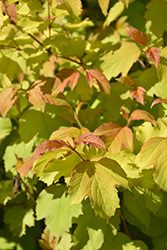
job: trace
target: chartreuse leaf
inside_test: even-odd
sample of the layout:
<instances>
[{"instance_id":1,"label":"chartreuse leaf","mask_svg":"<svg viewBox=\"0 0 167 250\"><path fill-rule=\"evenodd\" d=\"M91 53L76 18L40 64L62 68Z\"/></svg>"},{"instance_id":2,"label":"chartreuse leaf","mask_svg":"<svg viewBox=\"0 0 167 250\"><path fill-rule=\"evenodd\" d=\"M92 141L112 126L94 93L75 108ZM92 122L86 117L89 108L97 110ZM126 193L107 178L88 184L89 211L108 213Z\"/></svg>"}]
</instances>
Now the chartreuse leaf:
<instances>
[{"instance_id":1,"label":"chartreuse leaf","mask_svg":"<svg viewBox=\"0 0 167 250\"><path fill-rule=\"evenodd\" d=\"M166 71L167 67L167 61L166 63L167 55L167 47L165 47L161 49L160 57L160 61L158 65L158 71L159 83L163 84L167 83L166 79L167 75Z\"/></svg>"},{"instance_id":2,"label":"chartreuse leaf","mask_svg":"<svg viewBox=\"0 0 167 250\"><path fill-rule=\"evenodd\" d=\"M80 16L82 12L82 4L81 0L69 0L71 1L65 0L61 0L61 2L65 7L68 11L71 16L78 19L79 15Z\"/></svg>"},{"instance_id":3,"label":"chartreuse leaf","mask_svg":"<svg viewBox=\"0 0 167 250\"><path fill-rule=\"evenodd\" d=\"M109 52L109 53L100 58L100 68L104 74L107 78L109 80L113 77L115 77L122 73L122 76L126 76L128 72L132 66L137 60L139 57L141 53L141 51L137 46L135 43L127 42L123 42L120 48L113 53L114 52Z\"/></svg>"},{"instance_id":4,"label":"chartreuse leaf","mask_svg":"<svg viewBox=\"0 0 167 250\"><path fill-rule=\"evenodd\" d=\"M77 154L74 153L70 155L63 159L60 159L54 160L54 162L49 163L45 169L43 168L47 165L46 164L42 166L45 166L41 169L43 169L45 170L41 173L40 180L46 183L48 184L46 185L50 185L54 182L58 181L61 176L68 177L70 177L71 173L74 168L81 160ZM40 159L35 165L34 170L36 171L37 166L39 169ZM42 163L41 166L43 163L42 161Z\"/></svg>"},{"instance_id":5,"label":"chartreuse leaf","mask_svg":"<svg viewBox=\"0 0 167 250\"><path fill-rule=\"evenodd\" d=\"M151 21L151 29L154 34L158 37L162 36L163 32L167 29L167 18L166 14L167 8L167 2L163 0L152 0L151 2L150 0L146 7L147 9L145 13L146 22L147 21ZM158 5L158 9L157 7Z\"/></svg>"},{"instance_id":6,"label":"chartreuse leaf","mask_svg":"<svg viewBox=\"0 0 167 250\"><path fill-rule=\"evenodd\" d=\"M107 11L109 6L110 0L98 0L99 5L103 14L106 16L107 15Z\"/></svg>"},{"instance_id":7,"label":"chartreuse leaf","mask_svg":"<svg viewBox=\"0 0 167 250\"><path fill-rule=\"evenodd\" d=\"M16 165L17 163L16 154L19 157L23 158L27 158L28 157L32 154L32 150L36 140L35 136L32 140L26 143L20 140L20 138L12 142L12 145L8 145L6 148L5 153L3 157L5 165L5 169L7 173L7 171L12 171L12 167Z\"/></svg>"},{"instance_id":8,"label":"chartreuse leaf","mask_svg":"<svg viewBox=\"0 0 167 250\"><path fill-rule=\"evenodd\" d=\"M65 186L61 185L53 185L43 190L40 194L37 200L37 204L36 209L37 220L41 220L41 219L45 218L45 223L48 228L55 237L60 237L64 232L68 230L71 225L73 216L74 217L78 217L81 213L81 205L70 206L70 202L71 202L69 197L66 193L67 188Z\"/></svg>"},{"instance_id":9,"label":"chartreuse leaf","mask_svg":"<svg viewBox=\"0 0 167 250\"><path fill-rule=\"evenodd\" d=\"M73 218L73 225L77 224L77 228L74 232L74 240L75 244L72 248L72 250L83 249L85 249L84 246L89 250L94 249L101 249L106 250L110 249L110 247L113 237L117 234L117 230L119 230L120 218L120 211L116 209L116 212L114 216L110 218L109 223L108 223L104 220L98 216L95 215L94 211L91 207L90 204L89 199L87 199L82 202L83 205L82 210L82 214L77 218ZM98 236L100 238L95 240L93 239ZM101 243L103 245L100 247ZM87 248L90 247L91 245L91 248Z\"/></svg>"},{"instance_id":10,"label":"chartreuse leaf","mask_svg":"<svg viewBox=\"0 0 167 250\"><path fill-rule=\"evenodd\" d=\"M65 234L64 232L60 240L56 246L55 246L54 250L67 250L72 249L70 248L74 245L73 244L71 241L71 235L69 233L65 232Z\"/></svg>"},{"instance_id":11,"label":"chartreuse leaf","mask_svg":"<svg viewBox=\"0 0 167 250\"><path fill-rule=\"evenodd\" d=\"M14 206L8 209L5 214L4 218L4 222L8 224L10 224L9 227L12 232L15 236L20 237L25 234L26 234L26 226L30 227L34 226L34 213L32 209L28 208L26 208L22 205L17 205L19 206Z\"/></svg>"},{"instance_id":12,"label":"chartreuse leaf","mask_svg":"<svg viewBox=\"0 0 167 250\"><path fill-rule=\"evenodd\" d=\"M2 142L5 137L9 135L12 129L12 124L10 119L8 118L4 118L0 117L0 143Z\"/></svg>"},{"instance_id":13,"label":"chartreuse leaf","mask_svg":"<svg viewBox=\"0 0 167 250\"><path fill-rule=\"evenodd\" d=\"M81 101L86 101L91 99L93 93L93 89L91 88L90 87L85 76L81 73L80 72L80 76L77 84L75 88L76 93L80 96ZM86 92L85 90L86 88Z\"/></svg>"},{"instance_id":14,"label":"chartreuse leaf","mask_svg":"<svg viewBox=\"0 0 167 250\"><path fill-rule=\"evenodd\" d=\"M95 209L95 213L106 219L108 221L110 217L114 215L116 209L120 207L119 204L119 200L115 186L117 185L121 185L126 188L128 188L128 182L126 178L126 174L117 162L105 157L100 159L89 161L87 160L80 163L75 167L72 173L69 185L70 185L69 192L71 200L71 204L78 204L87 196L90 198L92 207Z\"/></svg>"},{"instance_id":15,"label":"chartreuse leaf","mask_svg":"<svg viewBox=\"0 0 167 250\"><path fill-rule=\"evenodd\" d=\"M140 161L140 165L141 169L145 168L151 165L154 165L155 167L154 179L157 184L165 191L167 191L166 168L167 166L167 161L166 157L167 153L167 139L162 137L154 137L156 138L152 138L145 143L141 149L141 150L138 155Z\"/></svg>"},{"instance_id":16,"label":"chartreuse leaf","mask_svg":"<svg viewBox=\"0 0 167 250\"><path fill-rule=\"evenodd\" d=\"M111 7L109 11L108 15L104 23L104 26L109 26L111 22L115 21L121 14L123 12L124 8L124 4L120 1L119 1L115 3L114 6Z\"/></svg>"},{"instance_id":17,"label":"chartreuse leaf","mask_svg":"<svg viewBox=\"0 0 167 250\"><path fill-rule=\"evenodd\" d=\"M141 126L135 127L133 129L135 132L135 136L139 142L142 147L149 139L150 139L154 137L165 137L167 134L167 119L165 116L164 118L158 119L157 122L157 126L155 127L152 126L150 122L144 122Z\"/></svg>"}]
</instances>

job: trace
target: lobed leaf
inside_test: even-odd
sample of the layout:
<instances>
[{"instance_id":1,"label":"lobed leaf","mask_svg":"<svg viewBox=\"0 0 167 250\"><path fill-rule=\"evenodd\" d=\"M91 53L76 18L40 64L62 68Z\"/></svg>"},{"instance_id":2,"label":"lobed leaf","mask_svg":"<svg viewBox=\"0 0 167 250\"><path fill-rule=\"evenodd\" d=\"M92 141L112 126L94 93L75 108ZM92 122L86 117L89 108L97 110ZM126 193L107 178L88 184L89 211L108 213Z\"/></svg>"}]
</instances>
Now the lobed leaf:
<instances>
[{"instance_id":1,"label":"lobed leaf","mask_svg":"<svg viewBox=\"0 0 167 250\"><path fill-rule=\"evenodd\" d=\"M146 90L142 87L138 86L131 91L132 96L136 99L136 101L142 104L143 106L144 104L144 92L146 92Z\"/></svg>"},{"instance_id":2,"label":"lobed leaf","mask_svg":"<svg viewBox=\"0 0 167 250\"><path fill-rule=\"evenodd\" d=\"M61 2L65 7L71 16L78 19L78 18L82 13L82 4L81 0L69 0L71 1L65 0L60 0Z\"/></svg>"},{"instance_id":3,"label":"lobed leaf","mask_svg":"<svg viewBox=\"0 0 167 250\"><path fill-rule=\"evenodd\" d=\"M79 204L87 196L90 198L92 207L95 209L95 213L99 215L103 218L109 221L110 217L114 215L117 208L119 208L119 200L115 186L117 185L121 185L125 188L129 188L125 173L117 162L108 158L104 157L96 161L83 161L76 166L73 171L71 176L70 183L69 193L71 200L71 204Z\"/></svg>"},{"instance_id":4,"label":"lobed leaf","mask_svg":"<svg viewBox=\"0 0 167 250\"><path fill-rule=\"evenodd\" d=\"M167 103L167 100L162 100L161 98L157 98L157 99L153 101L150 108L151 108L155 105L159 103Z\"/></svg>"}]
</instances>

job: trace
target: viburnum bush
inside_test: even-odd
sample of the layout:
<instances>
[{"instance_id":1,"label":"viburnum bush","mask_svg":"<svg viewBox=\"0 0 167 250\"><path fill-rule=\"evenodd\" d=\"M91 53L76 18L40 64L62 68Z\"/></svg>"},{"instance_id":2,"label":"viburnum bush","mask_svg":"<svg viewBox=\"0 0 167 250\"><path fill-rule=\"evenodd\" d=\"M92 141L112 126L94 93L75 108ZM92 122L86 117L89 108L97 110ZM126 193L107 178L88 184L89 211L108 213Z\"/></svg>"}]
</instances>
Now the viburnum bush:
<instances>
[{"instance_id":1,"label":"viburnum bush","mask_svg":"<svg viewBox=\"0 0 167 250\"><path fill-rule=\"evenodd\" d=\"M131 250L163 250L167 249L167 108L167 0L15 0L1 0L0 5L0 154L0 250L7 250L82 250Z\"/></svg>"}]
</instances>

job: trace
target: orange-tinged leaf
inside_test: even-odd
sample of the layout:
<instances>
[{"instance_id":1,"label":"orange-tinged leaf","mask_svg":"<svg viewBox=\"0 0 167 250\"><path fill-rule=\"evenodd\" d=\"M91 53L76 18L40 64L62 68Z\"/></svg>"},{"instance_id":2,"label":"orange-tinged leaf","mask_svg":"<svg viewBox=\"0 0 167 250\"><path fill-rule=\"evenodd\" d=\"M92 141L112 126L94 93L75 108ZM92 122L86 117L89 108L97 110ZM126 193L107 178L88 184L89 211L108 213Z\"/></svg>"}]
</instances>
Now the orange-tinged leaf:
<instances>
[{"instance_id":1,"label":"orange-tinged leaf","mask_svg":"<svg viewBox=\"0 0 167 250\"><path fill-rule=\"evenodd\" d=\"M131 91L132 96L136 99L136 101L142 104L143 106L144 104L144 92L146 92L146 90L142 87L138 86Z\"/></svg>"},{"instance_id":2,"label":"orange-tinged leaf","mask_svg":"<svg viewBox=\"0 0 167 250\"><path fill-rule=\"evenodd\" d=\"M46 152L47 151L54 151L60 148L64 147L68 147L67 143L61 140L47 140L45 141L41 144L37 146L33 154L36 155L42 154Z\"/></svg>"},{"instance_id":3,"label":"orange-tinged leaf","mask_svg":"<svg viewBox=\"0 0 167 250\"><path fill-rule=\"evenodd\" d=\"M126 178L126 175L124 171L117 162L108 158L104 157L93 161L88 161L88 160L80 162L74 169L71 176L69 185L70 183L69 193L71 200L71 204L79 204L87 195L90 199L92 208L95 208L95 213L101 217L106 219L108 221L110 217L114 215L116 209L120 207L119 200L115 186L120 185L128 189L128 182Z\"/></svg>"},{"instance_id":4,"label":"orange-tinged leaf","mask_svg":"<svg viewBox=\"0 0 167 250\"><path fill-rule=\"evenodd\" d=\"M135 82L133 78L130 76L129 75L125 76L123 78L123 76L119 78L116 78L116 80L129 85L132 87L136 86L135 85Z\"/></svg>"},{"instance_id":5,"label":"orange-tinged leaf","mask_svg":"<svg viewBox=\"0 0 167 250\"><path fill-rule=\"evenodd\" d=\"M67 84L69 83L69 85L72 91L74 89L78 81L80 75L79 72L73 69L68 69L68 68L66 69L62 69L62 70L58 72L57 77L62 81L62 85L61 83L59 87L59 92L63 92Z\"/></svg>"},{"instance_id":6,"label":"orange-tinged leaf","mask_svg":"<svg viewBox=\"0 0 167 250\"><path fill-rule=\"evenodd\" d=\"M24 160L24 163L18 168L17 169L18 173L19 172L21 177L22 177L26 176L31 169L32 169L34 162L40 158L42 156L40 155L33 155L29 158Z\"/></svg>"},{"instance_id":7,"label":"orange-tinged leaf","mask_svg":"<svg viewBox=\"0 0 167 250\"><path fill-rule=\"evenodd\" d=\"M6 88L0 92L0 112L3 117L5 117L7 113L12 107L13 105L16 101L19 88L18 86L13 86L15 87L10 87Z\"/></svg>"},{"instance_id":8,"label":"orange-tinged leaf","mask_svg":"<svg viewBox=\"0 0 167 250\"><path fill-rule=\"evenodd\" d=\"M162 100L161 98L157 98L157 99L153 101L150 108L151 108L155 105L159 103L166 103L167 105L167 100Z\"/></svg>"},{"instance_id":9,"label":"orange-tinged leaf","mask_svg":"<svg viewBox=\"0 0 167 250\"><path fill-rule=\"evenodd\" d=\"M134 120L143 120L151 122L154 126L156 126L156 122L157 124L155 117L151 115L151 114L144 110L134 110L129 118L129 125L131 121Z\"/></svg>"},{"instance_id":10,"label":"orange-tinged leaf","mask_svg":"<svg viewBox=\"0 0 167 250\"><path fill-rule=\"evenodd\" d=\"M53 105L65 107L69 109L71 108L71 105L64 99L59 98L51 96L50 94L47 94L43 95L43 98L45 102L50 104Z\"/></svg>"},{"instance_id":11,"label":"orange-tinged leaf","mask_svg":"<svg viewBox=\"0 0 167 250\"><path fill-rule=\"evenodd\" d=\"M44 230L45 231L43 231L41 239L38 240L40 247L44 250L54 250L58 242L58 238L57 240L51 233L50 231L46 226Z\"/></svg>"},{"instance_id":12,"label":"orange-tinged leaf","mask_svg":"<svg viewBox=\"0 0 167 250\"><path fill-rule=\"evenodd\" d=\"M103 14L106 16L107 15L107 11L109 6L110 0L98 0L99 5Z\"/></svg>"},{"instance_id":13,"label":"orange-tinged leaf","mask_svg":"<svg viewBox=\"0 0 167 250\"><path fill-rule=\"evenodd\" d=\"M95 79L101 91L106 94L110 95L111 88L109 83L107 79L103 73L101 71L93 69L89 69L91 70L87 70L87 71L86 77L90 86L94 85L93 84L93 79Z\"/></svg>"},{"instance_id":14,"label":"orange-tinged leaf","mask_svg":"<svg viewBox=\"0 0 167 250\"><path fill-rule=\"evenodd\" d=\"M148 36L144 33L132 27L126 27L126 29L130 38L132 38L134 41L143 46L148 46L149 41Z\"/></svg>"},{"instance_id":15,"label":"orange-tinged leaf","mask_svg":"<svg viewBox=\"0 0 167 250\"><path fill-rule=\"evenodd\" d=\"M123 146L129 150L132 151L133 149L133 134L131 130L127 127L122 127L118 124L110 123L104 123L104 124L97 128L94 132L95 135L102 136L102 138L108 149L110 155L111 154L112 154L120 152Z\"/></svg>"},{"instance_id":16,"label":"orange-tinged leaf","mask_svg":"<svg viewBox=\"0 0 167 250\"><path fill-rule=\"evenodd\" d=\"M44 112L45 106L45 102L43 97L43 93L39 87L37 86L27 91L28 99L31 104L38 108L43 112Z\"/></svg>"},{"instance_id":17,"label":"orange-tinged leaf","mask_svg":"<svg viewBox=\"0 0 167 250\"><path fill-rule=\"evenodd\" d=\"M156 68L157 68L160 61L160 57L159 53L161 52L159 48L155 47L151 47L153 48L148 48L146 52L147 57L153 62Z\"/></svg>"},{"instance_id":18,"label":"orange-tinged leaf","mask_svg":"<svg viewBox=\"0 0 167 250\"><path fill-rule=\"evenodd\" d=\"M59 139L63 140L68 136L69 136L75 139L76 140L84 133L88 132L90 131L86 128L79 129L75 127L66 127L68 128L63 128L55 131L51 134L50 139L50 140Z\"/></svg>"},{"instance_id":19,"label":"orange-tinged leaf","mask_svg":"<svg viewBox=\"0 0 167 250\"><path fill-rule=\"evenodd\" d=\"M89 132L88 133L84 133L84 134L80 136L76 142L76 144L84 144L96 147L97 148L105 149L106 151L106 146L103 141L98 137L100 136L94 135L92 134L94 133Z\"/></svg>"},{"instance_id":20,"label":"orange-tinged leaf","mask_svg":"<svg viewBox=\"0 0 167 250\"><path fill-rule=\"evenodd\" d=\"M125 4L126 8L128 8L130 0L121 0L121 2Z\"/></svg>"}]
</instances>

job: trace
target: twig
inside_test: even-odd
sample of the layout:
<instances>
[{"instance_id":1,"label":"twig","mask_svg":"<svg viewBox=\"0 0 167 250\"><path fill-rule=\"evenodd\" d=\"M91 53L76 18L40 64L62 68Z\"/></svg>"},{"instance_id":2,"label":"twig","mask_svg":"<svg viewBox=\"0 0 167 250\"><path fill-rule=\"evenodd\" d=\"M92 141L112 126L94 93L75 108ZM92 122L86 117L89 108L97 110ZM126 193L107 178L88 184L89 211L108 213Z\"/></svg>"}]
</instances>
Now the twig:
<instances>
[{"instance_id":1,"label":"twig","mask_svg":"<svg viewBox=\"0 0 167 250\"><path fill-rule=\"evenodd\" d=\"M44 49L44 45L35 37L31 34L30 33L26 33L39 44L40 44L40 47L41 45Z\"/></svg>"},{"instance_id":2,"label":"twig","mask_svg":"<svg viewBox=\"0 0 167 250\"><path fill-rule=\"evenodd\" d=\"M132 240L132 238L128 229L126 221L122 212L122 209L121 212L121 218L124 225L125 230L129 238Z\"/></svg>"},{"instance_id":3,"label":"twig","mask_svg":"<svg viewBox=\"0 0 167 250\"><path fill-rule=\"evenodd\" d=\"M49 39L51 36L51 28L50 15L50 4L49 0L47 1L48 7L48 14L49 24L48 28L49 26Z\"/></svg>"},{"instance_id":4,"label":"twig","mask_svg":"<svg viewBox=\"0 0 167 250\"><path fill-rule=\"evenodd\" d=\"M82 161L85 161L85 159L77 152L75 148L72 148L73 151L80 157Z\"/></svg>"}]
</instances>

